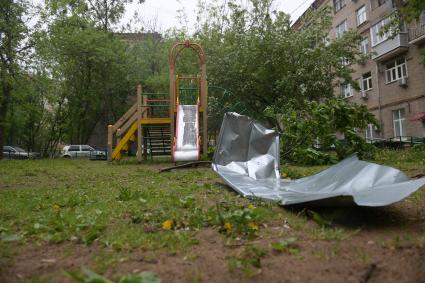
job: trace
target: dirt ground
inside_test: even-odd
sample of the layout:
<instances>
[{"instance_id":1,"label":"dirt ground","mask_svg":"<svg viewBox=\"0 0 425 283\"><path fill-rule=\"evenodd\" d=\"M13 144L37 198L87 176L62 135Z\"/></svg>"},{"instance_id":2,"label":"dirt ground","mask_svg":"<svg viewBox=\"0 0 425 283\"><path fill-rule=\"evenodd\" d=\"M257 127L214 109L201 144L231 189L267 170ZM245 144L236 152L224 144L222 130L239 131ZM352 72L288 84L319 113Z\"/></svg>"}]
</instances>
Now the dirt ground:
<instances>
[{"instance_id":1,"label":"dirt ground","mask_svg":"<svg viewBox=\"0 0 425 283\"><path fill-rule=\"evenodd\" d=\"M230 242L213 228L201 229L196 236L199 242L188 250L174 254L145 252L141 251L127 253L123 253L115 266L105 270L105 275L112 277L118 273L125 274L146 271L153 271L165 282L425 282L425 248L424 243L425 219L425 208L406 201L397 205L385 208L370 209L358 207L318 209L324 215L338 215L333 218L334 226L343 228L349 235L349 239L324 240L312 240L301 231L295 231L283 222L277 222L262 228L260 235L253 243L270 251L261 260L261 267L248 277L240 271L230 272L228 266L228 256L240 254L248 243L243 240ZM2 282L22 282L30 279L29 275L37 274L41 278L47 278L52 282L74 282L63 275L63 271L91 265L94 254L102 254L103 248L107 257L107 248L99 245L86 246L66 243L58 245L45 244L39 245L16 244L12 247L13 253L13 262L3 262L1 272ZM280 238L282 234L296 236L299 254L291 255L270 250L270 244L275 240ZM299 213L299 208L294 208L291 213ZM312 222L307 225L317 225Z\"/></svg>"}]
</instances>

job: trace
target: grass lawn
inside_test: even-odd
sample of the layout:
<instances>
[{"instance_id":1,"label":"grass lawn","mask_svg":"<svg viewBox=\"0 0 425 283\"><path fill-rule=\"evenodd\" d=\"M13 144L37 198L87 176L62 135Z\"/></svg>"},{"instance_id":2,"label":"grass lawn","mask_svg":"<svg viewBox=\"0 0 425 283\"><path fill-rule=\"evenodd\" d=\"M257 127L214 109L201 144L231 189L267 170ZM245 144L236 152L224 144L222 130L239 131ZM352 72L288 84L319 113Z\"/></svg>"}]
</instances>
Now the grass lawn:
<instances>
[{"instance_id":1,"label":"grass lawn","mask_svg":"<svg viewBox=\"0 0 425 283\"><path fill-rule=\"evenodd\" d=\"M138 165L132 160L110 165L105 162L82 160L0 161L0 282L94 282L90 270L113 281L120 276L139 281L130 282L171 282L365 282L415 282L425 277L425 192L419 191L401 203L383 208L341 207L326 208L301 206L284 208L272 203L254 202L240 197L226 186L210 168L187 169L159 174L158 169L171 164L159 161ZM376 162L396 167L404 171L412 178L425 173L425 152L398 152L386 151L378 153ZM294 178L310 175L325 168L282 165L282 175Z\"/></svg>"}]
</instances>

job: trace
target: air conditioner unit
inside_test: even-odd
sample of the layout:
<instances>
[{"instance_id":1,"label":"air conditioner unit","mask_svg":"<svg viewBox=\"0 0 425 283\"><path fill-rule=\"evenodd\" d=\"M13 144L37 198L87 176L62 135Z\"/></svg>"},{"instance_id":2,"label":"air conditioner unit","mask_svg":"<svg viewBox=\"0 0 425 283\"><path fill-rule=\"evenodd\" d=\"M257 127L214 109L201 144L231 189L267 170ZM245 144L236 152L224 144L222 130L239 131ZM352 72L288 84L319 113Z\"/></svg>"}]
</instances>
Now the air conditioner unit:
<instances>
[{"instance_id":1,"label":"air conditioner unit","mask_svg":"<svg viewBox=\"0 0 425 283\"><path fill-rule=\"evenodd\" d=\"M399 86L403 87L407 87L408 86L407 79L405 76L403 79L402 77L399 81Z\"/></svg>"},{"instance_id":2,"label":"air conditioner unit","mask_svg":"<svg viewBox=\"0 0 425 283\"><path fill-rule=\"evenodd\" d=\"M362 90L363 91L360 91L361 98L366 99L368 98L368 93L367 92Z\"/></svg>"}]
</instances>

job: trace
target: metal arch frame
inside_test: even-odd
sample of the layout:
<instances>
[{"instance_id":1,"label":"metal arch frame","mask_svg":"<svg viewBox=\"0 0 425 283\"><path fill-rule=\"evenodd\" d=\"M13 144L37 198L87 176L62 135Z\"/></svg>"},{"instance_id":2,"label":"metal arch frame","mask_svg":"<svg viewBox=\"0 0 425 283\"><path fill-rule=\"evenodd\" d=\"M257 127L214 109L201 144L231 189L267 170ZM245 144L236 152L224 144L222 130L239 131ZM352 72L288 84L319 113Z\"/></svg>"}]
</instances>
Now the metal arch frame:
<instances>
[{"instance_id":1,"label":"metal arch frame","mask_svg":"<svg viewBox=\"0 0 425 283\"><path fill-rule=\"evenodd\" d=\"M200 112L202 112L202 153L206 155L208 146L208 138L207 134L208 130L207 126L208 108L208 89L207 85L206 62L206 56L203 47L196 43L187 40L184 42L179 42L174 44L169 51L169 70L170 92L170 113L171 122L170 126L171 142L172 145L175 133L175 115L177 110L176 107L177 90L176 81L176 61L179 55L184 49L189 48L193 50L198 55L199 63L201 68L200 81Z\"/></svg>"}]
</instances>

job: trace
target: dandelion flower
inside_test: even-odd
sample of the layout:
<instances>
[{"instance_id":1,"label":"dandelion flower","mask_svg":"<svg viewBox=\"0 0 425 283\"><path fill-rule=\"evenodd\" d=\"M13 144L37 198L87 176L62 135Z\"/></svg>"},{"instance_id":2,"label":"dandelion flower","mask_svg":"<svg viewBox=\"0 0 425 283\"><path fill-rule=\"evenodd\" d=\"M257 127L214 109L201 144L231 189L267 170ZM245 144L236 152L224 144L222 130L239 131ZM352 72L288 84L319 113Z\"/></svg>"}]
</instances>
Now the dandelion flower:
<instances>
[{"instance_id":1,"label":"dandelion flower","mask_svg":"<svg viewBox=\"0 0 425 283\"><path fill-rule=\"evenodd\" d=\"M251 222L251 223L248 224L248 227L252 230L253 230L257 231L259 228L257 224Z\"/></svg>"},{"instance_id":2,"label":"dandelion flower","mask_svg":"<svg viewBox=\"0 0 425 283\"><path fill-rule=\"evenodd\" d=\"M249 203L248 208L252 210L256 208L254 205L250 204Z\"/></svg>"},{"instance_id":3,"label":"dandelion flower","mask_svg":"<svg viewBox=\"0 0 425 283\"><path fill-rule=\"evenodd\" d=\"M227 222L224 224L224 228L228 231L231 231L233 226L232 225L231 223Z\"/></svg>"},{"instance_id":4,"label":"dandelion flower","mask_svg":"<svg viewBox=\"0 0 425 283\"><path fill-rule=\"evenodd\" d=\"M173 221L169 219L167 219L167 220L163 222L162 227L165 230L171 230L173 226Z\"/></svg>"}]
</instances>

